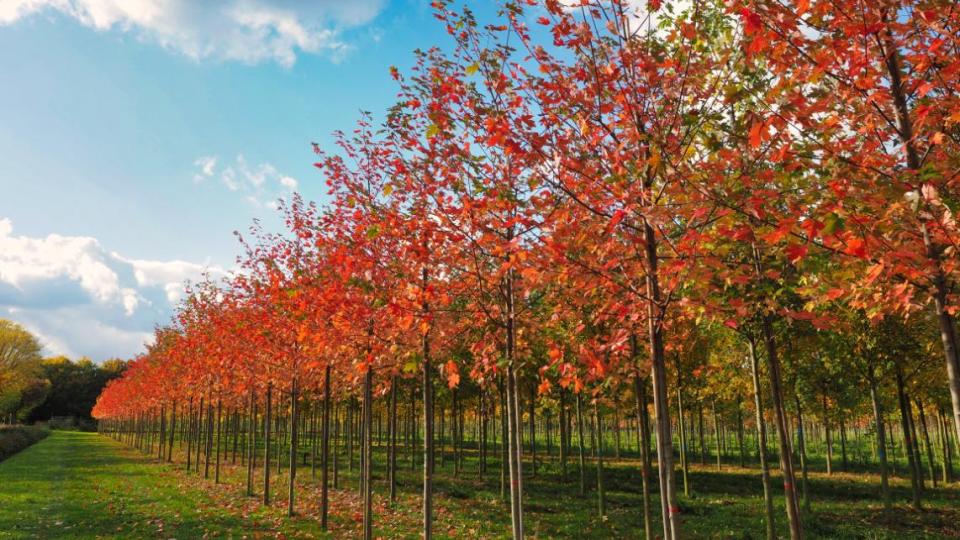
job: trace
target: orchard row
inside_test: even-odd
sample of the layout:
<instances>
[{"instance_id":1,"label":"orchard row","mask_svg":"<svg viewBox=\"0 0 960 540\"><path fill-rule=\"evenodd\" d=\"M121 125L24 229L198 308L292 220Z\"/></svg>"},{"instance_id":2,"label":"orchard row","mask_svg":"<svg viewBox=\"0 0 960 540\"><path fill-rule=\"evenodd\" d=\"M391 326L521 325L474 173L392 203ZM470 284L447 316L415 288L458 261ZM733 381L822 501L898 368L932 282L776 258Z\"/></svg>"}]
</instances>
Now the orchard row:
<instances>
[{"instance_id":1,"label":"orchard row","mask_svg":"<svg viewBox=\"0 0 960 540\"><path fill-rule=\"evenodd\" d=\"M850 425L874 437L883 501L889 507L890 412L897 411L917 509L924 481L939 460L947 481L952 439L960 437L960 366L956 325L958 263L957 196L960 149L960 12L950 0L854 2L848 0L637 2L503 1L496 16L480 18L466 7L435 1L436 19L449 31L450 45L417 52L413 68L392 71L398 90L396 103L380 119L364 114L353 131L338 133L336 150L317 147L317 165L329 187L329 200L319 205L296 198L283 206L287 230L278 234L255 228L241 238L240 272L224 281L195 284L170 325L157 330L155 344L102 393L94 412L110 430L136 434L157 423L173 435L174 414L187 415L196 443L210 449L221 408L243 414L251 436L260 431L268 458L278 406L288 424L289 512L296 510L294 478L305 409L318 425L323 492L327 491L331 410L357 399L364 537L373 537L371 467L375 408L383 401L395 425L397 387L418 381L423 462L423 537L432 538L437 388L468 394L475 425L500 417L513 538L524 537L523 405L560 419L586 414L601 426L605 410L623 411L615 430L631 415L640 438L645 520L648 537L680 538L682 527L674 460L679 457L685 486L690 410L714 410L717 432L735 416L739 432L754 429L761 449L774 439L791 538L804 537L799 478L805 477L803 413L816 415L832 462L832 432L844 438ZM760 451L767 522L774 523L769 457ZM558 420L568 443L573 423ZM927 474L917 434L926 442Z\"/></svg>"}]
</instances>

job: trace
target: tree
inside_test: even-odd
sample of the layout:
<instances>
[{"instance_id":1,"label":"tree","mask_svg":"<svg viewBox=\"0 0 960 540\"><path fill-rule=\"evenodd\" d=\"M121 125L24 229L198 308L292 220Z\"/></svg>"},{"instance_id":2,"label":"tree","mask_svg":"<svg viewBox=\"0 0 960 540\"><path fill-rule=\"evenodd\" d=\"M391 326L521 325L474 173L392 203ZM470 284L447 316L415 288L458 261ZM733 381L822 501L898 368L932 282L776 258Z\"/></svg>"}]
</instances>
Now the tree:
<instances>
[{"instance_id":1,"label":"tree","mask_svg":"<svg viewBox=\"0 0 960 540\"><path fill-rule=\"evenodd\" d=\"M0 414L2 418L12 420L26 420L31 411L43 401L50 384L43 376L41 365L41 346L38 339L17 323L0 318Z\"/></svg>"}]
</instances>

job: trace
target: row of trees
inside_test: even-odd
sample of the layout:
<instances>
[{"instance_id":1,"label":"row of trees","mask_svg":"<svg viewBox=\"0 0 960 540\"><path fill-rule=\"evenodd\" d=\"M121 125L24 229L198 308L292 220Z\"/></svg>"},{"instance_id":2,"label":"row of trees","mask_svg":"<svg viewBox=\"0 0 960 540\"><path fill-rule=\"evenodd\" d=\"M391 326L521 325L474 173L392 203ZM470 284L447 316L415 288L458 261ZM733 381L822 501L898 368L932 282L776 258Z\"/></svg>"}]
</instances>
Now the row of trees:
<instances>
[{"instance_id":1,"label":"row of trees","mask_svg":"<svg viewBox=\"0 0 960 540\"><path fill-rule=\"evenodd\" d=\"M804 437L790 437L807 412L845 439L848 425L870 428L875 437L884 501L889 504L887 455L891 411L899 411L918 507L922 458L916 432L930 442L929 421L935 417L942 463L948 464L950 440L960 434L960 370L956 333L957 226L955 217L960 135L960 13L951 1L845 1L648 3L640 7L616 0L569 2L503 2L498 20L482 24L470 10L435 1L435 15L454 39L452 48L421 51L409 72L393 71L399 98L380 123L365 115L351 132L338 134L338 152L315 148L331 194L323 207L296 199L285 208L287 234L251 230L238 275L223 283L198 283L169 327L158 329L156 343L101 395L94 413L117 429L176 421L176 411L207 419L208 442L222 410L243 411L249 425L262 424L268 460L276 399L282 395L289 433L289 511L293 513L298 432L304 409L320 412L320 441L328 441L331 410L350 399L359 400L364 536L372 536L371 473L374 412L378 398L395 411L397 388L416 378L423 423L423 535L431 537L436 386L476 389L477 405L500 417L513 537L523 537L522 402L548 404L561 417L571 404L633 401L642 450L654 443L657 479L642 475L645 495L658 488L663 538L681 536L674 457L685 467L689 412L704 407L728 418L734 403L744 425L776 441L791 537L803 537L800 489L805 472ZM769 523L773 517L766 451L760 451ZM329 448L320 449L325 493ZM644 515L650 529L652 496L645 496ZM654 456L642 451L643 471Z\"/></svg>"}]
</instances>

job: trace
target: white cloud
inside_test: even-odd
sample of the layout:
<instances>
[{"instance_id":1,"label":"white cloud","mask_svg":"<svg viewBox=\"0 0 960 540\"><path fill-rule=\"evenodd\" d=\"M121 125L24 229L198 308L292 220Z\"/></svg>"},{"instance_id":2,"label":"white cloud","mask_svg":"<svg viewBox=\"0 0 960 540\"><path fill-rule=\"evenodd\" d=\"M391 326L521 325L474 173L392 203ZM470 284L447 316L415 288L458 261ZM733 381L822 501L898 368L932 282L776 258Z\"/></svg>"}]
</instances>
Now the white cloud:
<instances>
[{"instance_id":1,"label":"white cloud","mask_svg":"<svg viewBox=\"0 0 960 540\"><path fill-rule=\"evenodd\" d=\"M285 187L291 191L296 191L298 187L298 181L292 177L286 176L282 176L279 180L280 184Z\"/></svg>"},{"instance_id":2,"label":"white cloud","mask_svg":"<svg viewBox=\"0 0 960 540\"><path fill-rule=\"evenodd\" d=\"M58 12L75 19L85 26L101 31L116 30L132 33L141 39L153 42L197 60L209 58L255 63L273 61L287 67L293 66L299 53L325 54L337 60L350 48L342 38L342 31L372 21L383 8L384 0L322 0L310 2L299 0L3 0L0 4L0 24L10 24L37 13Z\"/></svg>"},{"instance_id":3,"label":"white cloud","mask_svg":"<svg viewBox=\"0 0 960 540\"><path fill-rule=\"evenodd\" d=\"M213 176L217 162L217 156L203 156L195 160L194 164L198 167L198 171L194 175L194 181L199 183Z\"/></svg>"},{"instance_id":4,"label":"white cloud","mask_svg":"<svg viewBox=\"0 0 960 540\"><path fill-rule=\"evenodd\" d=\"M274 165L264 162L254 165L250 164L243 154L238 154L233 161L229 161L222 167L217 168L221 160L216 156L206 156L198 158L194 163L196 169L193 176L194 180L212 178L219 178L220 182L231 192L236 192L242 195L244 199L257 208L265 207L273 209L277 207L277 200L281 198L284 191L294 192L298 190L299 183L297 179L281 173Z\"/></svg>"},{"instance_id":5,"label":"white cloud","mask_svg":"<svg viewBox=\"0 0 960 540\"><path fill-rule=\"evenodd\" d=\"M104 249L96 238L51 234L43 238L14 235L11 219L0 219L0 313L24 324L40 338L48 354L88 355L98 360L113 356L131 356L141 351L146 340L151 338L153 325L167 322L177 302L183 297L185 280L198 280L205 272L217 279L227 274L224 269L180 260L162 261L131 259Z\"/></svg>"}]
</instances>

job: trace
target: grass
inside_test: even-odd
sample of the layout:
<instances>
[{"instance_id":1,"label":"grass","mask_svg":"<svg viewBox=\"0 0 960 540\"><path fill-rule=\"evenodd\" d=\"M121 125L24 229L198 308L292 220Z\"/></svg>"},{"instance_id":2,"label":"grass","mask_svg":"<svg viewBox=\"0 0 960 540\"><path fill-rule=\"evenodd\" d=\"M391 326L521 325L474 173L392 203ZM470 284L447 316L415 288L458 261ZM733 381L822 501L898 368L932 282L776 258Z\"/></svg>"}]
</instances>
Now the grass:
<instances>
[{"instance_id":1,"label":"grass","mask_svg":"<svg viewBox=\"0 0 960 540\"><path fill-rule=\"evenodd\" d=\"M161 464L106 437L86 433L54 432L49 438L0 464L0 538L346 538L359 536L360 498L356 488L356 472L347 471L346 460L341 456L340 489L331 490L331 530L325 537L318 524L319 491L308 467L300 468L296 506L299 516L286 518L286 471L273 477L274 503L268 508L244 494L245 467L225 464L220 485L178 465ZM915 512L908 507L909 485L905 478L893 478L894 511L882 512L876 475L861 473L836 473L829 477L820 472L811 474L810 490L813 508L804 520L808 538L960 538L960 491L956 485L926 491L924 512ZM597 517L594 468L588 462L588 495L578 497L576 460L570 464L567 483L561 484L557 462L539 465L537 478L525 480L525 528L530 538L643 538L637 462L608 460L605 475L607 490L607 516ZM762 500L757 470L724 465L722 473L700 465L692 466L690 497L681 497L684 536L691 538L763 538ZM438 538L506 538L509 534L509 510L500 497L499 472L495 461L485 480L478 479L473 459L459 478L454 478L449 459L446 468L438 470L435 531ZM387 502L384 469L375 469L375 537L416 539L420 524L419 472L409 468L409 460L402 455L397 504ZM787 536L782 497L776 499L776 523L779 536ZM385 458L378 452L374 462L380 466ZM658 524L657 499L653 519Z\"/></svg>"}]
</instances>

